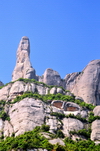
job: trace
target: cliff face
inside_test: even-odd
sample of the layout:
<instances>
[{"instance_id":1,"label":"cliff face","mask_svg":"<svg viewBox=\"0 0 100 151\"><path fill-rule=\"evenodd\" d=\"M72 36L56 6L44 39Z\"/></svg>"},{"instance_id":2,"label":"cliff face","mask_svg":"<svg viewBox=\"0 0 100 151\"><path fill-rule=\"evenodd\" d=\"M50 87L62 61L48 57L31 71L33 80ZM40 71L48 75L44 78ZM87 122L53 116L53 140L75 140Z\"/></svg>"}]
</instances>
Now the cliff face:
<instances>
[{"instance_id":1,"label":"cliff face","mask_svg":"<svg viewBox=\"0 0 100 151\"><path fill-rule=\"evenodd\" d=\"M16 136L23 134L25 132L33 130L36 126L40 126L44 124L49 126L49 134L56 134L59 129L64 135L64 137L68 137L74 140L81 139L85 139L89 138L96 143L100 143L100 114L99 112L100 108L99 103L100 105L100 81L99 83L100 75L100 60L95 60L90 62L87 66L82 72L78 72L66 75L65 79L61 79L59 73L51 69L47 68L42 76L36 76L35 71L32 66L29 59L30 51L30 45L28 37L22 37L17 52L17 60L15 68L12 75L12 82L4 86L2 82L0 84L2 86L0 90L0 136L4 135L4 137L15 135ZM49 135L48 139L50 143L55 143ZM65 143L60 139L55 141L62 144ZM42 134L45 135L47 138L47 134ZM92 105L99 105L95 106Z\"/></svg>"},{"instance_id":2,"label":"cliff face","mask_svg":"<svg viewBox=\"0 0 100 151\"><path fill-rule=\"evenodd\" d=\"M43 83L34 80L24 79L20 79L14 82L12 82L0 89L0 98L1 102L0 107L1 109L0 114L5 113L5 114L1 116L0 123L0 128L1 136L4 135L4 137L11 136L14 132L15 136L17 136L24 133L24 132L33 130L36 126L40 126L45 123L45 124L50 126L49 132L54 133L60 129L64 133L65 137L69 137L73 139L73 135L69 132L73 131L78 132L79 130L86 129L88 132L88 128L89 128L91 123L93 122L92 127L91 140L96 141L94 140L99 141L99 127L95 129L94 125L98 125L100 121L98 118L91 120L90 119L90 114L92 110L95 115L95 116L99 116L99 109L100 107L98 105L96 108L98 107L98 109L93 108L96 106L89 105L83 102L84 101L80 98L75 97L71 92L68 92L62 88L61 87L49 86ZM81 136L75 135L74 139L83 137Z\"/></svg>"}]
</instances>

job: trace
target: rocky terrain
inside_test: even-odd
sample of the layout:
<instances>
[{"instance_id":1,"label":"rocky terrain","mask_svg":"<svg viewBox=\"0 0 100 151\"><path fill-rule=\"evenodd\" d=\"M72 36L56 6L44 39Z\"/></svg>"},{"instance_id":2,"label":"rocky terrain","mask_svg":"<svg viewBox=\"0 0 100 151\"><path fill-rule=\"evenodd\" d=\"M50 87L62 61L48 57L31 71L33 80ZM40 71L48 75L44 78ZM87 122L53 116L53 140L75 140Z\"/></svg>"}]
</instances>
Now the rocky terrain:
<instances>
[{"instance_id":1,"label":"rocky terrain","mask_svg":"<svg viewBox=\"0 0 100 151\"><path fill-rule=\"evenodd\" d=\"M100 76L100 60L93 60L84 68L82 72L77 72L66 75L64 79L61 79L59 73L50 68L46 69L43 75L41 76L36 75L36 71L32 66L30 62L30 43L28 37L22 37L17 52L17 59L15 68L12 75L12 81L5 85L0 81L0 140L5 139L4 144L0 143L0 150L3 151L9 150L13 151L17 150L38 151L45 151L49 150L56 151L58 148L54 149L52 145L57 144L66 147L66 141L63 140L66 138L70 139L73 141L77 141L81 140L85 141L89 139L93 143L100 144L100 81L99 83ZM28 135L29 131L37 136L36 129L38 129L39 137L41 134L41 140L43 145L45 137L46 144L49 143L49 147L45 145L42 146L38 144L38 149L35 145L31 147L26 145L28 147L19 147L18 143L12 142L16 139L20 140L20 136L21 137ZM13 137L11 145L13 146L9 146L9 140ZM67 150L62 147L60 150ZM8 143L8 146L3 146ZM7 140L8 136L10 138Z\"/></svg>"}]
</instances>

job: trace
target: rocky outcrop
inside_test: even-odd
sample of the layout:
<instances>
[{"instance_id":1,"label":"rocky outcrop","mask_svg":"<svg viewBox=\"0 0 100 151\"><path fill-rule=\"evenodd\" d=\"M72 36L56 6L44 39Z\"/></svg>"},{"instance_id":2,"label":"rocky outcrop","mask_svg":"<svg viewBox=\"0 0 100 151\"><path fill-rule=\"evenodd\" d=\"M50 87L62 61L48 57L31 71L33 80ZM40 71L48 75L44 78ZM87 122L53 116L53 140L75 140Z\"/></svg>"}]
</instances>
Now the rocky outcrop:
<instances>
[{"instance_id":1,"label":"rocky outcrop","mask_svg":"<svg viewBox=\"0 0 100 151\"><path fill-rule=\"evenodd\" d=\"M10 137L12 133L15 133L15 136L22 134L26 131L30 131L34 129L37 126L39 126L43 124L44 123L44 119L45 115L44 113L43 102L39 100L36 100L32 98L26 98L21 101L16 103L12 106L9 107L9 113L8 113L10 117L10 123L7 121L6 123L5 121L4 130L4 136L9 136L10 134ZM9 124L9 125L8 127L8 122Z\"/></svg>"},{"instance_id":2,"label":"rocky outcrop","mask_svg":"<svg viewBox=\"0 0 100 151\"><path fill-rule=\"evenodd\" d=\"M100 105L100 60L94 60L92 61L91 61L81 73L78 77L77 76L76 82L72 91L71 92L75 94L77 96L78 96L82 97L85 102L90 104L99 105Z\"/></svg>"},{"instance_id":3,"label":"rocky outcrop","mask_svg":"<svg viewBox=\"0 0 100 151\"><path fill-rule=\"evenodd\" d=\"M39 81L42 82L46 83L48 85L54 85L59 86L63 86L63 81L62 81L60 76L58 72L53 70L54 69L47 68L49 69L46 69L43 75L41 75L43 76L39 78Z\"/></svg>"},{"instance_id":4,"label":"rocky outcrop","mask_svg":"<svg viewBox=\"0 0 100 151\"><path fill-rule=\"evenodd\" d=\"M12 75L12 81L14 81L20 78L25 78L34 79L36 78L35 71L32 66L30 62L30 44L29 39L25 36L23 37L22 38L19 44L19 46L17 52L17 59L15 68Z\"/></svg>"},{"instance_id":5,"label":"rocky outcrop","mask_svg":"<svg viewBox=\"0 0 100 151\"><path fill-rule=\"evenodd\" d=\"M82 100L89 104L100 105L100 81L100 60L94 60L90 62L82 72L76 72L69 74L66 75L64 79L61 79L61 78L58 72L53 70L49 68L45 70L44 74L41 76L36 76L35 71L32 66L30 62L30 43L28 38L24 36L21 40L17 51L17 59L15 68L12 75L12 81L14 81L20 78L24 78L35 79L41 82L43 82L47 84L48 85L52 85L61 86L67 90L70 90L76 96L82 98ZM62 93L62 90L58 89L58 90L53 88L51 91L52 94L58 93Z\"/></svg>"},{"instance_id":6,"label":"rocky outcrop","mask_svg":"<svg viewBox=\"0 0 100 151\"><path fill-rule=\"evenodd\" d=\"M45 103L41 100L27 97L23 99L19 102L13 103L14 98L21 95L25 92L29 90L34 93L35 92L37 92L42 95L47 93L48 87L43 87L43 85L38 83L38 85L34 83L26 83L22 81L17 81L13 83L11 83L9 84L0 90L0 96L2 93L2 98L0 98L2 102L3 97L4 98L5 98L7 103L4 108L4 111L9 115L10 119L10 121L9 121L0 119L0 131L3 132L3 133L5 137L9 136L13 136L12 135L14 132L15 136L22 134L26 131L30 131L34 129L36 126L40 126L45 123L45 124L50 126L50 132L53 133L59 129L61 129L63 125L63 131L67 136L67 132L68 132L71 130L76 130L82 129L82 128L84 124L82 126L82 122L73 118L72 119L68 118L69 119L65 118L60 121L58 119L56 116L52 115L52 113L59 113L63 115L66 114L64 115L74 114L75 116L78 115L82 116L82 112L86 112L80 106L75 103L58 100L48 101L47 105L46 103ZM78 126L74 124L76 124L77 122ZM80 127L78 128L73 128L75 127ZM66 130L66 126L67 124L67 129ZM1 136L2 134L2 133L0 134Z\"/></svg>"},{"instance_id":7,"label":"rocky outcrop","mask_svg":"<svg viewBox=\"0 0 100 151\"><path fill-rule=\"evenodd\" d=\"M96 116L100 116L100 106L96 106L93 111L95 117Z\"/></svg>"},{"instance_id":8,"label":"rocky outcrop","mask_svg":"<svg viewBox=\"0 0 100 151\"><path fill-rule=\"evenodd\" d=\"M90 136L86 136L88 132L88 128L92 125L91 130L92 130L91 135L91 139L96 143L100 143L100 121L98 117L93 117L92 121L91 125L90 122L93 115L89 114L93 106L87 105L84 102L95 105L100 105L100 60L95 60L90 62L82 72L78 72L67 74L65 78L62 80L58 72L53 70L49 68L45 70L44 74L41 76L36 75L34 70L30 62L30 43L28 37L22 37L17 52L17 60L15 68L12 75L12 82L4 86L2 82L0 82L0 118L0 136L4 135L4 137L11 136L14 134L17 136L24 133L24 132L33 130L36 126L40 126L44 123L47 127L50 127L48 135L44 132L40 132L40 134L46 137L49 141L49 142L53 144L58 143L64 145L63 141L60 138L52 139L52 135L56 137L60 133L65 136L72 138L74 140L81 139L79 138L85 139ZM94 116L100 116L100 106L96 106L93 111ZM44 149L40 149L41 151L46 150ZM69 89L71 91L65 91ZM30 149L33 150L38 150L36 149ZM80 130L87 129L82 131Z\"/></svg>"},{"instance_id":9,"label":"rocky outcrop","mask_svg":"<svg viewBox=\"0 0 100 151\"><path fill-rule=\"evenodd\" d=\"M84 128L84 126L82 122L76 119L70 118L64 118L63 121L63 132L65 135L65 136L69 137L70 135L71 134L68 132L73 131L75 130L76 131L80 130Z\"/></svg>"},{"instance_id":10,"label":"rocky outcrop","mask_svg":"<svg viewBox=\"0 0 100 151\"><path fill-rule=\"evenodd\" d=\"M52 144L59 144L63 146L65 145L63 141L59 138L51 140L48 141Z\"/></svg>"},{"instance_id":11,"label":"rocky outcrop","mask_svg":"<svg viewBox=\"0 0 100 151\"><path fill-rule=\"evenodd\" d=\"M92 131L91 136L91 140L95 141L96 143L100 143L100 120L95 120L92 124Z\"/></svg>"},{"instance_id":12,"label":"rocky outcrop","mask_svg":"<svg viewBox=\"0 0 100 151\"><path fill-rule=\"evenodd\" d=\"M68 90L72 91L74 86L76 82L77 77L79 76L80 72L73 72L75 73L67 74L64 79L65 80L64 84L65 83L64 87L67 91Z\"/></svg>"},{"instance_id":13,"label":"rocky outcrop","mask_svg":"<svg viewBox=\"0 0 100 151\"><path fill-rule=\"evenodd\" d=\"M41 95L45 95L51 93L49 94L54 94L61 93L65 95L66 95L65 91L62 89L57 87L53 87L52 89L45 85L45 86L41 83L36 82L38 83L31 82L30 84L30 82L26 83L23 81L15 81L14 83L10 83L6 86L5 86L1 89L0 90L0 100L11 100L15 98L17 97L15 96L21 95L25 92L28 92L29 91L33 93L37 93ZM71 93L70 94L71 96Z\"/></svg>"}]
</instances>

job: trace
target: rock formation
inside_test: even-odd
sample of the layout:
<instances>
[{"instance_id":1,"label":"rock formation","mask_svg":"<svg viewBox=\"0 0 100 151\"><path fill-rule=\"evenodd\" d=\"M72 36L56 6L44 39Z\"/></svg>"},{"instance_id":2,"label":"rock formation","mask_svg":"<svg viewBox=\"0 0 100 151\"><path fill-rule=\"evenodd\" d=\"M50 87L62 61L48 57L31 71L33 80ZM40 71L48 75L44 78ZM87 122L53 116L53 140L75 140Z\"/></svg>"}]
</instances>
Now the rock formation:
<instances>
[{"instance_id":1,"label":"rock formation","mask_svg":"<svg viewBox=\"0 0 100 151\"><path fill-rule=\"evenodd\" d=\"M53 70L54 69L49 68L47 69L46 69L43 75L39 77L38 81L46 83L48 85L53 85L60 86L64 86L64 82L61 78L58 72Z\"/></svg>"},{"instance_id":2,"label":"rock formation","mask_svg":"<svg viewBox=\"0 0 100 151\"><path fill-rule=\"evenodd\" d=\"M17 52L17 59L15 68L12 75L12 81L14 81L20 78L25 78L34 79L36 78L35 73L35 71L32 66L30 62L30 44L29 39L25 36L23 37L22 38L19 44L19 46Z\"/></svg>"},{"instance_id":3,"label":"rock formation","mask_svg":"<svg viewBox=\"0 0 100 151\"><path fill-rule=\"evenodd\" d=\"M72 90L71 91L73 94L74 92L74 95L82 97L85 102L90 104L99 105L100 105L100 60L94 60L90 62L86 67L80 74L77 78Z\"/></svg>"},{"instance_id":4,"label":"rock formation","mask_svg":"<svg viewBox=\"0 0 100 151\"><path fill-rule=\"evenodd\" d=\"M0 126L0 131L2 131L5 137L10 136L12 136L12 132L13 134L14 132L15 136L22 134L26 131L30 131L36 127L36 126L40 126L45 123L50 126L50 132L53 133L58 129L62 127L63 125L63 131L66 136L70 136L70 131L74 130L79 131L77 130L83 129L84 125L82 122L76 119L70 118L64 118L61 123L56 116L51 115L51 113L58 113L66 115L72 114L76 116L77 115L81 115L79 116L83 117L83 111L86 118L88 116L87 112L78 105L76 103L68 102L60 100L48 100L47 99L48 103L43 102L42 100L37 98L38 99L26 97L23 99L14 103L13 102L16 98L17 97L21 97L19 96L24 95L25 91L27 94L28 92L37 93L43 96L43 95L47 95L50 93L50 89L49 87L37 82L38 83L34 82L26 83L23 81L15 81L14 83L10 83L6 86L5 86L1 89L0 90L0 99L1 101L4 100L6 101L6 106L5 104L4 110L9 116L10 117L10 121L6 120L4 122L1 118L0 121L1 128ZM61 94L66 96L66 93L63 89ZM54 94L57 94L57 89L59 89L59 87L55 87L56 89L56 93ZM73 98L74 99L75 98L71 97L69 98Z\"/></svg>"},{"instance_id":5,"label":"rock formation","mask_svg":"<svg viewBox=\"0 0 100 151\"><path fill-rule=\"evenodd\" d=\"M44 74L41 76L36 76L35 71L32 67L30 61L30 45L28 37L22 37L17 52L17 60L15 68L12 75L12 82L5 85L1 82L0 83L0 138L4 136L5 138L14 134L16 137L28 131L32 131L36 126L40 126L44 124L49 127L49 133L43 132L39 133L47 138L49 143L54 144L59 143L60 145L65 146L65 144L62 139L64 137L68 137L74 140L82 139L85 140L89 138L97 144L100 144L100 84L100 60L94 60L90 62L82 72L77 72L66 75L64 79L61 78L58 72L53 70L49 68L45 70ZM32 151L30 150L36 151L40 150L41 151L49 151L46 149L38 149L28 148L28 151ZM58 134L63 136L62 138L58 138L57 139ZM18 144L16 143L11 146L15 146Z\"/></svg>"},{"instance_id":6,"label":"rock formation","mask_svg":"<svg viewBox=\"0 0 100 151\"><path fill-rule=\"evenodd\" d=\"M12 75L12 81L14 81L20 78L36 79L40 82L43 82L47 84L48 85L52 85L61 86L67 90L70 90L75 96L80 97L87 103L98 105L100 104L100 81L99 83L100 77L100 60L94 60L90 62L82 72L77 72L69 74L68 73L64 79L61 79L61 78L58 72L53 70L49 68L45 70L44 74L41 76L36 76L35 73L35 69L33 69L31 64L30 61L30 43L28 38L24 36L21 40L17 51L17 59L15 68ZM53 94L54 92L56 90L52 90Z\"/></svg>"},{"instance_id":7,"label":"rock formation","mask_svg":"<svg viewBox=\"0 0 100 151\"><path fill-rule=\"evenodd\" d=\"M81 72L74 72L76 73L67 74L64 79L65 80L64 84L64 88L67 90L68 90L72 91L74 86L75 86L76 80L80 73Z\"/></svg>"}]
</instances>

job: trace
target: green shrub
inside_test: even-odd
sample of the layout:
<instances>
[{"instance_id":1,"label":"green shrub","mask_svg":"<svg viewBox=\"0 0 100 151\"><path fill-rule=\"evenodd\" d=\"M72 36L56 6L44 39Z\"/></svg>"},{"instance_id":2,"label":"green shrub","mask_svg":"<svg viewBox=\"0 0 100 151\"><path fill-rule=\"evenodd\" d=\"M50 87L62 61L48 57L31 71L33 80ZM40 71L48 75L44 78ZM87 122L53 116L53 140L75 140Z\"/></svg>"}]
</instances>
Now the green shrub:
<instances>
[{"instance_id":1,"label":"green shrub","mask_svg":"<svg viewBox=\"0 0 100 151\"><path fill-rule=\"evenodd\" d=\"M0 112L0 119L1 117L3 121L7 120L10 121L10 118L4 110L3 110L1 111Z\"/></svg>"},{"instance_id":2,"label":"green shrub","mask_svg":"<svg viewBox=\"0 0 100 151\"><path fill-rule=\"evenodd\" d=\"M62 131L61 130L57 130L57 132L56 137L63 138L65 137Z\"/></svg>"},{"instance_id":3,"label":"green shrub","mask_svg":"<svg viewBox=\"0 0 100 151\"><path fill-rule=\"evenodd\" d=\"M82 135L85 136L88 140L90 138L91 130L92 129L85 130L87 129L82 129L78 131L73 130L75 131L69 131L71 132L69 133L75 135L73 134Z\"/></svg>"},{"instance_id":4,"label":"green shrub","mask_svg":"<svg viewBox=\"0 0 100 151\"><path fill-rule=\"evenodd\" d=\"M100 120L100 116L94 116L94 113L92 112L89 113L88 122L90 123L94 122L93 121L97 119Z\"/></svg>"},{"instance_id":5,"label":"green shrub","mask_svg":"<svg viewBox=\"0 0 100 151\"><path fill-rule=\"evenodd\" d=\"M45 131L49 131L50 127L51 126L43 124L41 127L42 130Z\"/></svg>"},{"instance_id":6,"label":"green shrub","mask_svg":"<svg viewBox=\"0 0 100 151\"><path fill-rule=\"evenodd\" d=\"M66 115L61 113L55 112L51 112L50 115L52 116L56 116L57 119L62 119L66 117L66 118L70 118L68 117L73 118L74 118L79 120L83 122L87 122L87 120L86 119L81 117L80 115L76 115L76 116L73 114Z\"/></svg>"}]
</instances>

